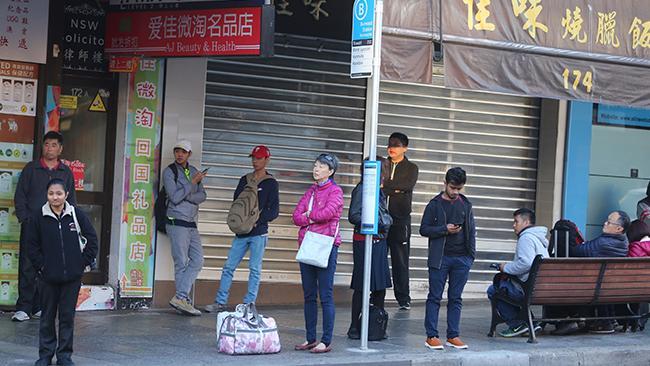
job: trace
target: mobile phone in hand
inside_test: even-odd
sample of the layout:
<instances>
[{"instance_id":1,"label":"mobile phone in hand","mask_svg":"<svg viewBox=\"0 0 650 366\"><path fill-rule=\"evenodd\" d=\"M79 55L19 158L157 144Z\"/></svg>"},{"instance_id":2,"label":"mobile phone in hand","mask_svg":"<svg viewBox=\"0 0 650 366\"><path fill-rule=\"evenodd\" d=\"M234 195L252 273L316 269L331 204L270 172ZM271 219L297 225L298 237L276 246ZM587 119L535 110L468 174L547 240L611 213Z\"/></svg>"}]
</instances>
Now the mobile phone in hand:
<instances>
[{"instance_id":1,"label":"mobile phone in hand","mask_svg":"<svg viewBox=\"0 0 650 366\"><path fill-rule=\"evenodd\" d=\"M201 172L204 174L206 174L210 168L210 167L206 168Z\"/></svg>"}]
</instances>

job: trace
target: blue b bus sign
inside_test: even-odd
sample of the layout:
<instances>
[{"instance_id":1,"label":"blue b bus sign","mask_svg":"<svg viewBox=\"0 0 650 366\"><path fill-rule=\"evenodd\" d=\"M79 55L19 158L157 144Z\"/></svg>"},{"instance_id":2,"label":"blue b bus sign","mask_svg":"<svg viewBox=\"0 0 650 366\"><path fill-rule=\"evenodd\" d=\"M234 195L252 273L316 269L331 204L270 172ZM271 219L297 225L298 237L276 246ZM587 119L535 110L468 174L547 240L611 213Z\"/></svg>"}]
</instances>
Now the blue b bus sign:
<instances>
[{"instance_id":1,"label":"blue b bus sign","mask_svg":"<svg viewBox=\"0 0 650 366\"><path fill-rule=\"evenodd\" d=\"M374 10L375 4L374 0L355 0L353 8L352 31L351 69L350 74L351 78L362 78L372 76L373 48L374 22Z\"/></svg>"}]
</instances>

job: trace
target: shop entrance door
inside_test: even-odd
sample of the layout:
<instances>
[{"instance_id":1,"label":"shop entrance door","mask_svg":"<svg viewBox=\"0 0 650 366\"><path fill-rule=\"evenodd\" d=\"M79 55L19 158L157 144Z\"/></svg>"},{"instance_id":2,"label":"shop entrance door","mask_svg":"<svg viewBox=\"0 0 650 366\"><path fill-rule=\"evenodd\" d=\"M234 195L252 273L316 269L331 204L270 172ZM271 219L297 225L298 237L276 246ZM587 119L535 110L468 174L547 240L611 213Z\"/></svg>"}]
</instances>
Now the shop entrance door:
<instances>
[{"instance_id":1,"label":"shop entrance door","mask_svg":"<svg viewBox=\"0 0 650 366\"><path fill-rule=\"evenodd\" d=\"M76 194L79 207L88 214L98 235L99 249L96 269L84 275L83 284L106 284L108 276L111 222L116 121L116 81L112 76L101 79L96 77L64 76L61 91L61 116L59 128L64 137L64 147L62 158L68 161L75 177Z\"/></svg>"}]
</instances>

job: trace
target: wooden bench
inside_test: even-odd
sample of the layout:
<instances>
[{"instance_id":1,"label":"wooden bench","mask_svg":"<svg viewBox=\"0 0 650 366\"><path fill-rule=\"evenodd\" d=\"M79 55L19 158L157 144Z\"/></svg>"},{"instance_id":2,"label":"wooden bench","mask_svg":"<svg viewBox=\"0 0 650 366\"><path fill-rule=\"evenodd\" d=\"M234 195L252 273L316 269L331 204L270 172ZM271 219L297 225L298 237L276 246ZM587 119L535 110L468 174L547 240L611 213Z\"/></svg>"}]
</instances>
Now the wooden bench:
<instances>
[{"instance_id":1,"label":"wooden bench","mask_svg":"<svg viewBox=\"0 0 650 366\"><path fill-rule=\"evenodd\" d=\"M650 257L638 258L544 258L537 256L532 264L528 279L525 283L513 276L509 276L512 281L519 283L524 291L524 300L516 301L497 291L491 300L492 310L492 320L488 336L493 337L497 325L504 322L496 308L496 299L505 301L521 308L518 318L527 322L529 329L533 329L533 318L531 309L532 305L553 306L590 306L650 302ZM627 316L563 318L540 318L535 320L543 323L566 321L584 321L600 319L638 319L650 317L650 313ZM535 331L529 333L528 343L536 343ZM497 274L494 281L495 287L503 274Z\"/></svg>"}]
</instances>

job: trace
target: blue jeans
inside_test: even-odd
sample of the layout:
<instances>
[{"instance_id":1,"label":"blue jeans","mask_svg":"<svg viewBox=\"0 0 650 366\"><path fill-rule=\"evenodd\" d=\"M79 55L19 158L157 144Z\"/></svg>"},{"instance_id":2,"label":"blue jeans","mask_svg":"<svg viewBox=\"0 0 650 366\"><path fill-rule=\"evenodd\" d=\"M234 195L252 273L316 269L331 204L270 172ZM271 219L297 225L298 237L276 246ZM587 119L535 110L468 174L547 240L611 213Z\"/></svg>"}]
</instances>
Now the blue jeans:
<instances>
[{"instance_id":1,"label":"blue jeans","mask_svg":"<svg viewBox=\"0 0 650 366\"><path fill-rule=\"evenodd\" d=\"M166 229L171 241L171 250L174 263L175 276L176 296L182 298L189 300L189 293L195 280L203 266L203 252L198 229L178 226L167 224Z\"/></svg>"},{"instance_id":2,"label":"blue jeans","mask_svg":"<svg viewBox=\"0 0 650 366\"><path fill-rule=\"evenodd\" d=\"M300 263L300 267L303 291L304 295L304 312L306 332L306 340L311 343L316 341L316 328L318 320L317 294L320 298L323 315L323 333L321 342L327 345L331 343L334 325L335 315L335 308L333 300L333 283L336 266L338 247L334 246L331 252L327 268L321 268L306 264Z\"/></svg>"},{"instance_id":3,"label":"blue jeans","mask_svg":"<svg viewBox=\"0 0 650 366\"><path fill-rule=\"evenodd\" d=\"M237 237L233 240L232 245L222 271L220 282L220 287L215 298L215 302L221 304L227 304L230 289L234 272L242 260L246 252L250 249L249 262L249 268L248 291L243 300L244 303L255 303L258 292L264 252L269 237L265 235L257 235L259 236L243 237L244 238Z\"/></svg>"},{"instance_id":4,"label":"blue jeans","mask_svg":"<svg viewBox=\"0 0 650 366\"><path fill-rule=\"evenodd\" d=\"M496 301L496 307L501 317L505 320L509 327L514 328L526 323L525 321L516 319L518 314L521 309L519 307L503 301ZM522 290L512 282L507 280L501 280L498 285L500 292L504 292L513 299L518 301L523 300L524 294ZM492 299L497 290L492 284L487 290L488 298Z\"/></svg>"},{"instance_id":5,"label":"blue jeans","mask_svg":"<svg viewBox=\"0 0 650 366\"><path fill-rule=\"evenodd\" d=\"M447 310L447 338L454 338L459 336L459 326L462 307L462 293L465 285L468 279L470 269L473 263L473 258L469 256L443 256L440 269L429 267L429 291L426 303L425 326L427 337L438 337L438 319L440 303L447 278L449 282L447 294L448 299Z\"/></svg>"}]
</instances>

